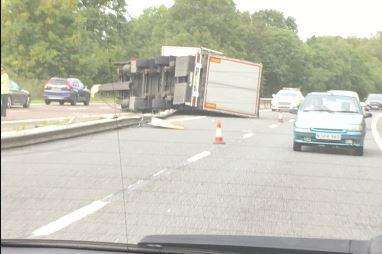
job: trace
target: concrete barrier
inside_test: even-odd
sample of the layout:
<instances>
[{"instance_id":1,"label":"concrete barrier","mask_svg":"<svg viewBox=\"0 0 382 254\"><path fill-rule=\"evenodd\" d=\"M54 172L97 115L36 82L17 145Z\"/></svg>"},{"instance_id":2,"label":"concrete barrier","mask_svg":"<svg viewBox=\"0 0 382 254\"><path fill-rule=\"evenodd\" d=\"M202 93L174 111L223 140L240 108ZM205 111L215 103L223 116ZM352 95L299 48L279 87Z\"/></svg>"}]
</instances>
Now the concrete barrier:
<instances>
[{"instance_id":1,"label":"concrete barrier","mask_svg":"<svg viewBox=\"0 0 382 254\"><path fill-rule=\"evenodd\" d=\"M86 135L130 126L145 124L151 121L151 115L143 115L141 116L124 116L116 118L98 120L94 121L83 122L60 126L49 126L19 131L8 132L1 135L1 149L6 149L51 141Z\"/></svg>"}]
</instances>

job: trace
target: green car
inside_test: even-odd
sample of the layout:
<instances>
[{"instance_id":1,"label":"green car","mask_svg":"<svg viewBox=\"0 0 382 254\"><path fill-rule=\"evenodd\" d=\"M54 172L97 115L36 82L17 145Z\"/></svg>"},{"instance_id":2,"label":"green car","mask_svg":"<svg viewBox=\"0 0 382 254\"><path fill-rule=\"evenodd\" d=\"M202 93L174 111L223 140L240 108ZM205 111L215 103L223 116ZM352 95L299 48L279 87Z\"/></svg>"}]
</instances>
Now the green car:
<instances>
[{"instance_id":1,"label":"green car","mask_svg":"<svg viewBox=\"0 0 382 254\"><path fill-rule=\"evenodd\" d=\"M291 113L298 113L294 125L294 132L293 151L301 151L303 145L315 146L313 145L349 148L352 149L354 155L362 156L366 130L365 123L365 117L371 117L371 113L364 114L360 104L355 98L348 96L338 95L328 92L322 93L314 92L307 95L299 110L291 110Z\"/></svg>"}]
</instances>

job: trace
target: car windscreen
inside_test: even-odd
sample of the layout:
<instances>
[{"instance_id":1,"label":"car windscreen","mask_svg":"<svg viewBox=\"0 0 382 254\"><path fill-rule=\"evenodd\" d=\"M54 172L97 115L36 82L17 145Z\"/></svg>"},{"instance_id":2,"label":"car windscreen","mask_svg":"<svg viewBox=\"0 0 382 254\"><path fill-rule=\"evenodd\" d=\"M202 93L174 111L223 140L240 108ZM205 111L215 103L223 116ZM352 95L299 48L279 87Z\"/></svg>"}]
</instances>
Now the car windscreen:
<instances>
[{"instance_id":1,"label":"car windscreen","mask_svg":"<svg viewBox=\"0 0 382 254\"><path fill-rule=\"evenodd\" d=\"M51 79L50 79L48 83L52 85L59 86L65 86L66 84L66 79L57 78L53 78Z\"/></svg>"},{"instance_id":2,"label":"car windscreen","mask_svg":"<svg viewBox=\"0 0 382 254\"><path fill-rule=\"evenodd\" d=\"M19 87L18 84L13 81L10 81L10 90L13 91L17 91L21 89Z\"/></svg>"},{"instance_id":3,"label":"car windscreen","mask_svg":"<svg viewBox=\"0 0 382 254\"><path fill-rule=\"evenodd\" d=\"M359 104L355 98L349 96L331 95L309 95L305 100L302 106L301 111L317 111L340 112L360 113L360 108Z\"/></svg>"}]
</instances>

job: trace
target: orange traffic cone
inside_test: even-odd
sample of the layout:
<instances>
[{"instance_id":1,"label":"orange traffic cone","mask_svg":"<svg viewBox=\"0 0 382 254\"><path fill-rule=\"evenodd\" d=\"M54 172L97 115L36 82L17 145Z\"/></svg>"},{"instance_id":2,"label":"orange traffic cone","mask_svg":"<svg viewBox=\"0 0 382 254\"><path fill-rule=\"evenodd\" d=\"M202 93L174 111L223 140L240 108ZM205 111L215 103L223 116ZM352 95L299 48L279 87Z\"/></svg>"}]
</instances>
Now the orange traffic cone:
<instances>
[{"instance_id":1,"label":"orange traffic cone","mask_svg":"<svg viewBox=\"0 0 382 254\"><path fill-rule=\"evenodd\" d=\"M278 121L279 123L283 123L284 122L283 115L284 114L280 113L278 115Z\"/></svg>"},{"instance_id":2,"label":"orange traffic cone","mask_svg":"<svg viewBox=\"0 0 382 254\"><path fill-rule=\"evenodd\" d=\"M224 140L223 139L222 130L222 126L219 120L216 125L216 132L214 142L214 144L225 144Z\"/></svg>"}]
</instances>

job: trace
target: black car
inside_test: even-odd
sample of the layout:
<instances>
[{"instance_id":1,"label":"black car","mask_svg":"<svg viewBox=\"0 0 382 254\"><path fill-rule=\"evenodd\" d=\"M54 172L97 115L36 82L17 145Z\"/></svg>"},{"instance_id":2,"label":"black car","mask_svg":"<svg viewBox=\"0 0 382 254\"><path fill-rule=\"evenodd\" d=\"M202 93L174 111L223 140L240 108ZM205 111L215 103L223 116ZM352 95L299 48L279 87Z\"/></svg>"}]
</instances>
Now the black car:
<instances>
[{"instance_id":1,"label":"black car","mask_svg":"<svg viewBox=\"0 0 382 254\"><path fill-rule=\"evenodd\" d=\"M15 81L11 80L10 81L8 104L8 108L10 108L14 106L23 106L24 108L28 108L30 105L31 98L30 97L30 93L26 90L22 89Z\"/></svg>"},{"instance_id":2,"label":"black car","mask_svg":"<svg viewBox=\"0 0 382 254\"><path fill-rule=\"evenodd\" d=\"M370 108L375 109L382 109L382 94L369 94L365 102Z\"/></svg>"},{"instance_id":3,"label":"black car","mask_svg":"<svg viewBox=\"0 0 382 254\"><path fill-rule=\"evenodd\" d=\"M46 104L49 105L53 101L59 102L60 105L62 105L66 102L68 102L72 105L76 105L77 102L82 102L86 105L89 105L90 99L90 92L88 88L78 79L74 78L62 78L54 77L49 79L45 86L44 91L44 99Z\"/></svg>"}]
</instances>

